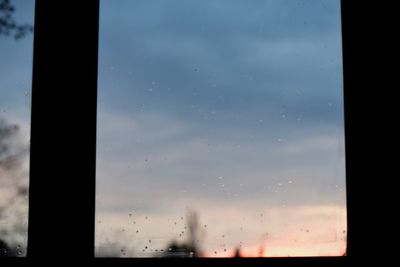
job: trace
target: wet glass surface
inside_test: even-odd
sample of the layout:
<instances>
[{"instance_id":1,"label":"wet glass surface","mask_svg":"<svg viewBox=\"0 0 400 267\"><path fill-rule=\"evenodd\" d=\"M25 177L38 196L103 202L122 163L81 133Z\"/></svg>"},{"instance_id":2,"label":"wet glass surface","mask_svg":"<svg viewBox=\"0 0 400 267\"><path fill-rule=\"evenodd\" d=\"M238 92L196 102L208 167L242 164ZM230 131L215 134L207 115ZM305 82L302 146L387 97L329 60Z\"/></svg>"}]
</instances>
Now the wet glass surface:
<instances>
[{"instance_id":1,"label":"wet glass surface","mask_svg":"<svg viewBox=\"0 0 400 267\"><path fill-rule=\"evenodd\" d=\"M345 164L343 110L343 93L340 1L288 1L274 0L234 1L158 0L117 1L101 0L100 20L97 156L96 256L139 257L227 257L238 255L245 257L343 255L346 248Z\"/></svg>"},{"instance_id":2,"label":"wet glass surface","mask_svg":"<svg viewBox=\"0 0 400 267\"><path fill-rule=\"evenodd\" d=\"M31 92L33 45L34 1L18 0L0 0L0 257L22 257L26 255L27 237L29 170L29 155Z\"/></svg>"}]
</instances>

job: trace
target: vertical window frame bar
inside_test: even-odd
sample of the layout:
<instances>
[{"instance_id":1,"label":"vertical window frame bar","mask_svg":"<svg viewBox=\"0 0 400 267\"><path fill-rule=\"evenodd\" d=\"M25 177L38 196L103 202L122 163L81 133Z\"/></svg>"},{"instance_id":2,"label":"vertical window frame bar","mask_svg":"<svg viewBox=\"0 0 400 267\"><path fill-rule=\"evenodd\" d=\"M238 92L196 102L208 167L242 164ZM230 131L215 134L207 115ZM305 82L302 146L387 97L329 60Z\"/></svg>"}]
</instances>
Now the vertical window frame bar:
<instances>
[{"instance_id":1,"label":"vertical window frame bar","mask_svg":"<svg viewBox=\"0 0 400 267\"><path fill-rule=\"evenodd\" d=\"M30 169L28 247L27 258L50 258L70 255L74 258L94 258L95 184L96 124L97 79L99 0L87 0L77 3L61 1L36 0L35 11L34 49L33 60Z\"/></svg>"}]
</instances>

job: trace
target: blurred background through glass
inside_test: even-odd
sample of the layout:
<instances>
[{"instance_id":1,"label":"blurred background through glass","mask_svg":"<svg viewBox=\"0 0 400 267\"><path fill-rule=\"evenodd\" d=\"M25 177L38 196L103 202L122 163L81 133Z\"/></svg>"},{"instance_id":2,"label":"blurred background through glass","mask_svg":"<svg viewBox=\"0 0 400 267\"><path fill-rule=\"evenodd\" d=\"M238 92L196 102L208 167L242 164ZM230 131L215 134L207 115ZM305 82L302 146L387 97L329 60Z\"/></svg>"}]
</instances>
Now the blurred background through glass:
<instances>
[{"instance_id":1,"label":"blurred background through glass","mask_svg":"<svg viewBox=\"0 0 400 267\"><path fill-rule=\"evenodd\" d=\"M309 1L291 0L234 0L204 1L188 0L116 1L102 0L100 18L98 105L96 236L96 255L124 257L207 257L330 256L344 255L346 248L346 218L342 59L340 1L320 0Z\"/></svg>"}]
</instances>

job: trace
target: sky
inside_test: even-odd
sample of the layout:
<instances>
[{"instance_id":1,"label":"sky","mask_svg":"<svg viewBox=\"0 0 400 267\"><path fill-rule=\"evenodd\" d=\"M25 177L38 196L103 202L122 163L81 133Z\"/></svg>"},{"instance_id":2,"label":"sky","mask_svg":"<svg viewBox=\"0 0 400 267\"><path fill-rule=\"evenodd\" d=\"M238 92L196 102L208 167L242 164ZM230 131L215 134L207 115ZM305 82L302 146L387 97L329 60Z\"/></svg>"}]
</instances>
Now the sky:
<instances>
[{"instance_id":1,"label":"sky","mask_svg":"<svg viewBox=\"0 0 400 267\"><path fill-rule=\"evenodd\" d=\"M19 126L19 130L11 141L13 149L24 147L28 147L30 136L30 121L32 69L33 49L33 34L28 34L23 39L15 40L13 36L8 36L0 35L0 120L5 120L7 124L15 124ZM23 199L17 199L14 205L6 209L2 209L0 220L0 239L4 240L13 248L15 248L18 256L26 256L27 234L27 197ZM5 203L9 203L10 199L15 195L15 183L24 187L29 185L29 153L19 158L20 163L17 168L10 171L4 170L0 168L0 207L4 207ZM18 24L28 24L33 25L34 21L34 0L12 0L15 10L13 17Z\"/></svg>"},{"instance_id":2,"label":"sky","mask_svg":"<svg viewBox=\"0 0 400 267\"><path fill-rule=\"evenodd\" d=\"M121 256L148 257L165 248L173 240L183 243L188 239L185 221L188 213L197 212L202 234L199 244L205 256L230 257L237 246L248 256L259 256L261 246L263 256L296 256L342 255L345 249L346 217L342 61L339 1L240 0L198 1L193 0L115 1L102 0L100 11L100 27L98 95L96 238L97 256L116 254Z\"/></svg>"},{"instance_id":3,"label":"sky","mask_svg":"<svg viewBox=\"0 0 400 267\"><path fill-rule=\"evenodd\" d=\"M230 257L239 246L243 256L299 256L342 255L346 245L346 218L342 59L339 0L230 0L206 1L184 0L121 0L117 1L101 0L99 55L97 139L96 256L113 255L139 257L155 256L173 240L183 243L188 241L187 215L197 213L200 228L198 245L206 257ZM17 41L0 36L0 116L9 122L20 124L20 140L24 143L29 142L32 57L33 35ZM34 1L13 0L16 7L15 18L21 23L33 23ZM22 167L27 170L28 157Z\"/></svg>"},{"instance_id":4,"label":"sky","mask_svg":"<svg viewBox=\"0 0 400 267\"><path fill-rule=\"evenodd\" d=\"M16 40L11 36L8 37L0 35L0 96L0 116L9 120L17 121L24 125L29 124L30 116L30 101L32 68L33 50L33 34L27 34L23 39ZM13 15L18 24L28 24L33 25L34 17L34 1L14 0L11 2L16 9Z\"/></svg>"}]
</instances>

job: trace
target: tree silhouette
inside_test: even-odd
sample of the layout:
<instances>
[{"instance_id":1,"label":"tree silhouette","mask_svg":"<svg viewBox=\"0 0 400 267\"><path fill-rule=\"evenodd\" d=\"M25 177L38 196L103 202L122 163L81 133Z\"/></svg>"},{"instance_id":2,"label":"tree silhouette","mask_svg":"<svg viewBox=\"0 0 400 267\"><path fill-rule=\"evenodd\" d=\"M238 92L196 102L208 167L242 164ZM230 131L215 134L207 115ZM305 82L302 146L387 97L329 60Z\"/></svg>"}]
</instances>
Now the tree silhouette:
<instances>
[{"instance_id":1,"label":"tree silhouette","mask_svg":"<svg viewBox=\"0 0 400 267\"><path fill-rule=\"evenodd\" d=\"M198 246L199 237L204 234L199 227L199 223L197 213L193 211L188 211L186 218L189 234L188 239L183 243L179 243L176 241L172 241L168 246L166 252L161 257L176 258L198 257L202 254Z\"/></svg>"},{"instance_id":2,"label":"tree silhouette","mask_svg":"<svg viewBox=\"0 0 400 267\"><path fill-rule=\"evenodd\" d=\"M17 171L20 170L21 164L21 159L27 154L28 148L15 139L19 131L18 125L7 123L4 119L0 118L0 187L9 188L10 196L1 198L0 201L0 220L4 219L7 215L9 211L17 215L20 207L26 203L25 197L27 196L28 191L27 184L20 180L23 176L17 174ZM12 226L12 230L5 228L0 228L0 257L8 257L15 255L6 243L5 244L4 238L24 232L26 227L23 225L22 220L17 220Z\"/></svg>"},{"instance_id":3,"label":"tree silhouette","mask_svg":"<svg viewBox=\"0 0 400 267\"><path fill-rule=\"evenodd\" d=\"M15 255L11 249L9 247L4 241L0 240L0 258L9 257L14 257Z\"/></svg>"},{"instance_id":4,"label":"tree silhouette","mask_svg":"<svg viewBox=\"0 0 400 267\"><path fill-rule=\"evenodd\" d=\"M14 6L11 2L10 0L0 0L0 35L4 35L6 36L13 35L15 39L19 39L22 38L29 33L33 32L33 26L28 24L18 24L13 17L13 14L16 10Z\"/></svg>"},{"instance_id":5,"label":"tree silhouette","mask_svg":"<svg viewBox=\"0 0 400 267\"><path fill-rule=\"evenodd\" d=\"M0 199L0 220L7 216L6 214L10 209L15 214L19 213L17 207L26 204L25 200L28 190L26 183L21 183L21 177L14 172L20 168L21 158L27 153L28 149L26 146L13 142L14 137L16 136L19 130L19 126L15 124L9 124L2 118L0 118L0 187L5 186L13 188L13 194L7 198ZM28 24L21 24L17 23L13 16L16 10L15 6L8 0L0 0L0 36L13 36L16 40L20 39L33 32L33 26ZM2 240L8 236L18 233L25 232L27 228L23 225L22 220L18 220L12 226L11 230L4 227L0 228L0 257L13 257L21 254L21 249L13 250Z\"/></svg>"}]
</instances>

